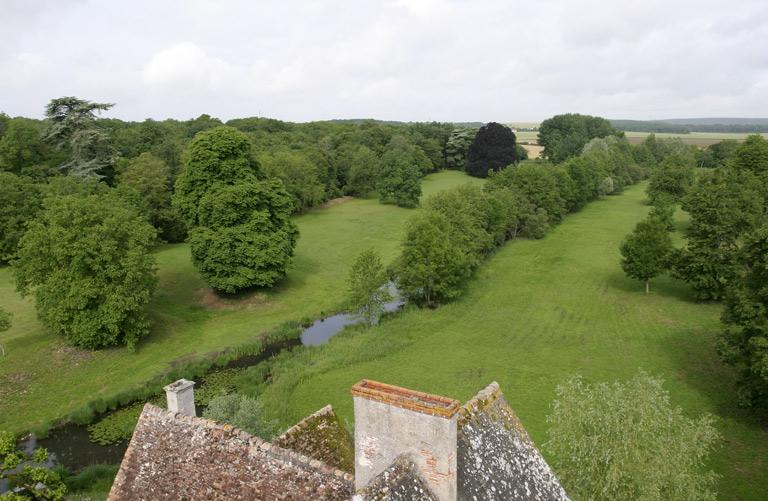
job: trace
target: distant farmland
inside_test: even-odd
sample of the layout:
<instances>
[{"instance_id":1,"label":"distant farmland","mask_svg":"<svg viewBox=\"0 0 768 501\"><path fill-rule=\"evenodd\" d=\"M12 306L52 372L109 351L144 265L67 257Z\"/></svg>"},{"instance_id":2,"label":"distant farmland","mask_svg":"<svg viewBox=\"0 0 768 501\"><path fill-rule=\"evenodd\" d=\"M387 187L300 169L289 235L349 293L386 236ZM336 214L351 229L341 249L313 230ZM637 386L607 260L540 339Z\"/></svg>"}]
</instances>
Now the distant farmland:
<instances>
[{"instance_id":1,"label":"distant farmland","mask_svg":"<svg viewBox=\"0 0 768 501\"><path fill-rule=\"evenodd\" d=\"M692 132L687 134L673 133L655 133L657 138L680 138L684 143L694 145L700 147L704 147L728 139L741 141L751 134L747 133L707 132ZM646 132L624 131L629 142L633 144L637 144L643 141L650 133ZM768 133L762 133L763 137L768 137Z\"/></svg>"}]
</instances>

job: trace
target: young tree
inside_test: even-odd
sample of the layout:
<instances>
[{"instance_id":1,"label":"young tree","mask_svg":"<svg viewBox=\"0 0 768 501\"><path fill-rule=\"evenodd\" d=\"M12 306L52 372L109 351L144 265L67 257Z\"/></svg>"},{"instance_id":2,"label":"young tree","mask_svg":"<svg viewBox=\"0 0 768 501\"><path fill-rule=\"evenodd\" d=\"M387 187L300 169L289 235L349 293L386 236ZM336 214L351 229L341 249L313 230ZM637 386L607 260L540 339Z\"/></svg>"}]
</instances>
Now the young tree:
<instances>
[{"instance_id":1,"label":"young tree","mask_svg":"<svg viewBox=\"0 0 768 501\"><path fill-rule=\"evenodd\" d=\"M670 254L673 249L670 236L663 222L655 218L649 218L638 223L632 233L627 237L619 249L622 255L621 266L628 277L644 281L646 294L650 292L650 280L667 269Z\"/></svg>"},{"instance_id":2,"label":"young tree","mask_svg":"<svg viewBox=\"0 0 768 501\"><path fill-rule=\"evenodd\" d=\"M676 207L669 199L668 197L661 196L656 198L652 207L649 213L650 217L660 220L664 225L668 232L672 232L675 228L674 216Z\"/></svg>"},{"instance_id":3,"label":"young tree","mask_svg":"<svg viewBox=\"0 0 768 501\"><path fill-rule=\"evenodd\" d=\"M726 298L722 320L726 327L718 338L718 350L723 360L737 368L740 374L739 387L739 396L741 404L750 406L768 403L768 224L765 224L747 237L744 246L738 254L739 274Z\"/></svg>"},{"instance_id":4,"label":"young tree","mask_svg":"<svg viewBox=\"0 0 768 501\"><path fill-rule=\"evenodd\" d=\"M120 344L135 346L139 339L148 334L150 324L143 310L156 287L155 262L151 250L156 232L135 210L114 194L81 196L74 195L49 198L39 218L28 224L28 229L20 241L17 258L13 263L17 289L24 295L34 295L38 315L43 324L66 337L74 345L91 349Z\"/></svg>"},{"instance_id":5,"label":"young tree","mask_svg":"<svg viewBox=\"0 0 768 501\"><path fill-rule=\"evenodd\" d=\"M715 499L716 473L704 470L708 455L720 438L709 415L694 419L686 417L680 408L672 406L668 392L663 389L662 381L641 371L632 379L626 382L588 384L578 376L557 387L557 397L547 418L549 439L545 446L555 459L554 467L562 484L574 498L602 500L634 499L661 500Z\"/></svg>"},{"instance_id":6,"label":"young tree","mask_svg":"<svg viewBox=\"0 0 768 501\"><path fill-rule=\"evenodd\" d=\"M494 122L490 122L478 130L467 152L466 172L470 175L482 178L487 177L489 172L497 172L518 161L516 147L516 137L509 127Z\"/></svg>"},{"instance_id":7,"label":"young tree","mask_svg":"<svg viewBox=\"0 0 768 501\"><path fill-rule=\"evenodd\" d=\"M231 293L251 286L271 286L284 276L298 237L298 230L290 218L293 208L291 198L279 179L264 179L258 165L252 157L250 142L247 136L231 127L217 127L197 134L190 145L187 165L177 180L173 201L190 229L190 240L193 262L207 283L215 289Z\"/></svg>"},{"instance_id":8,"label":"young tree","mask_svg":"<svg viewBox=\"0 0 768 501\"><path fill-rule=\"evenodd\" d=\"M58 471L45 466L49 458L47 450L43 448L37 448L30 454L16 448L16 437L9 432L0 429L0 481L9 480L14 491L0 495L0 498L12 501L41 500L60 501L64 499L67 492L66 486Z\"/></svg>"},{"instance_id":9,"label":"young tree","mask_svg":"<svg viewBox=\"0 0 768 501\"><path fill-rule=\"evenodd\" d=\"M380 257L373 249L366 249L354 261L347 281L349 293L349 306L354 313L364 320L366 324L373 325L384 311L384 305L392 298L385 284L387 280L385 270Z\"/></svg>"},{"instance_id":10,"label":"young tree","mask_svg":"<svg viewBox=\"0 0 768 501\"><path fill-rule=\"evenodd\" d=\"M48 128L44 134L44 139L60 149L67 148L70 154L70 160L59 167L69 174L80 177L91 177L102 178L111 176L115 155L108 135L105 130L96 125L96 114L111 108L114 104L106 103L95 103L73 97L62 97L51 101L46 108L46 117L49 122Z\"/></svg>"},{"instance_id":11,"label":"young tree","mask_svg":"<svg viewBox=\"0 0 768 501\"><path fill-rule=\"evenodd\" d=\"M19 240L26 230L27 225L42 210L42 187L34 183L30 178L17 176L9 172L0 172L0 218L0 263L8 263L16 254Z\"/></svg>"}]
</instances>

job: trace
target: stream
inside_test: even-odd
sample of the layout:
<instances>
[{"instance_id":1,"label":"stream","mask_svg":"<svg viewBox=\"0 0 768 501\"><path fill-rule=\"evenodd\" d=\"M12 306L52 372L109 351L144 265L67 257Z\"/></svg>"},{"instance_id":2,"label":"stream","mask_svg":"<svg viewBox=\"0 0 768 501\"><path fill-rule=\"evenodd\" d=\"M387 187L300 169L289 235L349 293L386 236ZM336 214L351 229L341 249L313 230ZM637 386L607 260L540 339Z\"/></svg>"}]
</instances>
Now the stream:
<instances>
[{"instance_id":1,"label":"stream","mask_svg":"<svg viewBox=\"0 0 768 501\"><path fill-rule=\"evenodd\" d=\"M50 430L48 437L39 439L31 434L20 442L19 447L30 453L37 447L45 447L50 455L48 466L62 465L69 471L76 472L89 465L101 463L114 464L120 463L127 447L128 442L105 446L94 443L90 439L87 425L78 425L70 423ZM228 363L224 368L237 368L254 366L275 355L285 349L300 345L311 346L323 344L347 326L361 321L357 315L346 313L340 313L316 321L310 326L303 330L300 339L291 340L268 347L261 354L242 357ZM395 312L406 303L400 299L394 286L389 284L390 292L395 299L385 304L385 312ZM0 494L7 489L7 485L0 481Z\"/></svg>"}]
</instances>

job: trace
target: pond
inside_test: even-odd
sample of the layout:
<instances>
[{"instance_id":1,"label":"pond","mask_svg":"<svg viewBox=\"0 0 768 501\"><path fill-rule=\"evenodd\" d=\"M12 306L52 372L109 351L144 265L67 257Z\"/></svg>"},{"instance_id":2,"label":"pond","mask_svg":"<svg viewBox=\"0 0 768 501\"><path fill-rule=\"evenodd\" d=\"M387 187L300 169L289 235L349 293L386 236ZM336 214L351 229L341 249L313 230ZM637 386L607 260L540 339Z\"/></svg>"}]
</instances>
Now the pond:
<instances>
[{"instance_id":1,"label":"pond","mask_svg":"<svg viewBox=\"0 0 768 501\"><path fill-rule=\"evenodd\" d=\"M19 446L31 453L35 447L44 447L50 452L50 460L48 466L62 465L70 471L77 471L88 465L102 463L119 464L127 447L128 441L113 445L105 446L91 442L88 430L86 425L67 424L51 430L45 439L39 439L31 435L22 440ZM345 327L362 321L356 314L341 313L318 320L302 331L300 340L290 340L271 346L258 355L241 357L228 363L225 368L249 367L256 365L286 349L301 345L319 345L325 343ZM390 294L394 299L385 305L385 312L395 312L404 305L393 285L389 284ZM4 492L6 486L0 482L0 493Z\"/></svg>"}]
</instances>

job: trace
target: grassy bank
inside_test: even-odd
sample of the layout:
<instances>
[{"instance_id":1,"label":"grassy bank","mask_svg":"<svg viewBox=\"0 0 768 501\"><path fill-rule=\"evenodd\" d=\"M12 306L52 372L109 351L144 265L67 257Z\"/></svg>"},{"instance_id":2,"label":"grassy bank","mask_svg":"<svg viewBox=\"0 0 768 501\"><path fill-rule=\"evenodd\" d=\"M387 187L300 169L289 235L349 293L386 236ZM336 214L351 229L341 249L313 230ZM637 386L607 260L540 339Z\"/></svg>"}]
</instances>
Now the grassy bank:
<instances>
[{"instance_id":1,"label":"grassy bank","mask_svg":"<svg viewBox=\"0 0 768 501\"><path fill-rule=\"evenodd\" d=\"M626 279L619 265L618 244L647 211L643 185L632 187L623 195L595 202L576 214L569 216L543 240L511 242L482 266L460 300L435 310L410 310L370 330L343 333L324 346L306 349L286 363L261 398L286 426L330 402L347 422L353 420L350 386L364 377L465 400L495 379L538 445L546 441L546 418L556 385L577 372L590 381L606 381L630 377L640 368L663 377L674 402L692 416L706 411L715 414L724 439L711 464L722 477L719 488L725 499L760 499L768 490L768 431L764 423L736 407L733 372L721 364L714 348L714 336L719 327L720 305L695 303L686 285L665 276L653 282L651 295L644 295L642 283Z\"/></svg>"},{"instance_id":2,"label":"grassy bank","mask_svg":"<svg viewBox=\"0 0 768 501\"><path fill-rule=\"evenodd\" d=\"M301 233L294 261L285 280L274 290L255 291L233 298L220 298L207 289L191 265L188 246L184 244L162 246L157 252L160 282L158 292L149 309L153 323L152 334L133 352L120 348L92 352L70 348L61 338L42 327L35 317L33 301L21 298L14 290L11 269L0 268L0 305L13 313L13 327L0 338L7 355L0 358L0 428L18 432L44 426L95 399L127 391L180 364L234 346L254 341L261 334L287 321L318 317L341 307L345 292L344 282L352 259L365 247L374 247L388 260L396 255L403 225L413 211L379 203L375 200L350 200L295 218ZM424 196L458 184L480 181L458 172L445 172L428 176L423 182Z\"/></svg>"}]
</instances>

